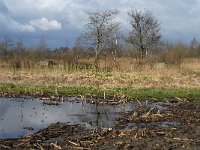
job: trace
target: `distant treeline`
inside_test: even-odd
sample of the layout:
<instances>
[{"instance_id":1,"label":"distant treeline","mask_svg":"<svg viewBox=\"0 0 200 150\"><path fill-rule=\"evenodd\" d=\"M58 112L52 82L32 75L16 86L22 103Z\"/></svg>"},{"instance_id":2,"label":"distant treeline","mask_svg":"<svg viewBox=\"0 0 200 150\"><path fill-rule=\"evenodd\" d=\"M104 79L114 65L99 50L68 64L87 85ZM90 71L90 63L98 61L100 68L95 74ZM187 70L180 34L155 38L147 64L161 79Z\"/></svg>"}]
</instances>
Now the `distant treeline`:
<instances>
[{"instance_id":1,"label":"distant treeline","mask_svg":"<svg viewBox=\"0 0 200 150\"><path fill-rule=\"evenodd\" d=\"M77 44L74 48L63 47L57 48L53 50L49 50L46 44L41 44L36 48L29 48L25 47L22 40L19 42L14 43L11 39L5 38L4 41L1 41L0 48L0 59L1 67L27 68L38 67L52 67L58 65L64 66L66 65L77 66L81 67L90 68L94 65L92 61L86 61L95 57L94 51L89 48L84 48ZM200 44L194 38L189 46L181 43L171 44L165 43L161 43L156 47L150 50L144 60L144 63L162 63L174 65L180 64L184 58L200 58ZM110 60L107 62L115 61L119 58L135 59L136 61L138 58L138 51L133 49L131 45L124 43L125 44L115 45L104 50L100 57L101 60ZM113 55L113 51L115 51L115 55Z\"/></svg>"},{"instance_id":2,"label":"distant treeline","mask_svg":"<svg viewBox=\"0 0 200 150\"><path fill-rule=\"evenodd\" d=\"M38 66L43 67L45 66L52 67L56 65L63 66L69 66L69 65L82 68L83 65L86 68L97 68L101 67L102 59L105 64L112 63L111 67L117 67L117 60L119 57L134 58L139 65L147 64L162 63L176 65L181 64L183 58L192 57L200 57L200 43L194 38L189 46L181 43L171 44L161 40L160 26L157 19L152 14L150 11L144 11L132 10L128 12L129 21L131 28L129 34L125 37L121 31L120 23L115 20L116 16L119 14L119 10L106 10L104 11L97 11L88 13L88 20L85 28L85 32L77 38L75 46L73 48L63 47L57 48L53 50L49 50L48 45L44 37L41 38L35 48L27 48L24 44L22 37L16 42L6 36L4 40L0 41L0 61L2 67L29 68Z\"/></svg>"}]
</instances>

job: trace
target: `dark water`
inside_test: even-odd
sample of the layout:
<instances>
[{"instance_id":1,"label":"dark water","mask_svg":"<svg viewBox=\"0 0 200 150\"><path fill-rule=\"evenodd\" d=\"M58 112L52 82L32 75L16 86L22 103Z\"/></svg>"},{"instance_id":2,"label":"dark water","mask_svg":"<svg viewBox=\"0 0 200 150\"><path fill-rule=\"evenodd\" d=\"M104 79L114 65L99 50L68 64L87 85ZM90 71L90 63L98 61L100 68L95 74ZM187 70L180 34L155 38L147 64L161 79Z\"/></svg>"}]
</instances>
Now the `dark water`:
<instances>
[{"instance_id":1,"label":"dark water","mask_svg":"<svg viewBox=\"0 0 200 150\"><path fill-rule=\"evenodd\" d=\"M109 128L115 126L115 119L120 116L120 112L129 111L136 109L140 106L137 102L127 103L122 105L122 104L114 106L108 105L110 106L105 106L99 105L97 108L96 105L92 105L83 101L79 100L75 98L66 98L66 100L58 105L45 105L41 100L37 99L33 99L29 98L30 99L9 98L11 99L5 98L0 98L0 139L13 138L21 136L38 131L38 130L46 127L52 123L61 122L71 124L79 124L87 128L92 128L96 127Z\"/></svg>"}]
</instances>

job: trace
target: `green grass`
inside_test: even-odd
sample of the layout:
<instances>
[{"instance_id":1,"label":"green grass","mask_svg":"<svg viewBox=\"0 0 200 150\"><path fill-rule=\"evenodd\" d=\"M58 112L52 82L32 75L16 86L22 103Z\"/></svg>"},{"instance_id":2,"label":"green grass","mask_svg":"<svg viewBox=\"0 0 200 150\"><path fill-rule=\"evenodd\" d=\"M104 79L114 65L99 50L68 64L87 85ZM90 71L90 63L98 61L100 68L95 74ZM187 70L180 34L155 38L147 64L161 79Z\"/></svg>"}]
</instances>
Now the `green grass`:
<instances>
[{"instance_id":1,"label":"green grass","mask_svg":"<svg viewBox=\"0 0 200 150\"><path fill-rule=\"evenodd\" d=\"M0 92L2 93L19 94L34 95L57 94L61 94L67 96L99 96L99 97L104 95L104 91L106 94L106 96L125 96L131 99L152 99L150 98L157 99L163 99L167 98L168 99L176 97L183 98L185 98L189 100L200 100L200 88L134 88L130 87L124 88L109 88L87 87L65 87L45 86L38 86L24 85L20 85L3 83L1 84L0 85Z\"/></svg>"}]
</instances>

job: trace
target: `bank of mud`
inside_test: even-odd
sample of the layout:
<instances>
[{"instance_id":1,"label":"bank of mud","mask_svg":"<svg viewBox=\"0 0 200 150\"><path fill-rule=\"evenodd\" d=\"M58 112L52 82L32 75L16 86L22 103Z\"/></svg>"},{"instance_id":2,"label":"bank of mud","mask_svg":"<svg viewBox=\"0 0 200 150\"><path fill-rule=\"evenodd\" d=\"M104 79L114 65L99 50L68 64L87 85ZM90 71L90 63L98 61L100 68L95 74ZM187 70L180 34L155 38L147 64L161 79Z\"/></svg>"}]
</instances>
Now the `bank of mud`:
<instances>
[{"instance_id":1,"label":"bank of mud","mask_svg":"<svg viewBox=\"0 0 200 150\"><path fill-rule=\"evenodd\" d=\"M173 100L163 100L162 102L144 101L138 101L139 107L133 111L124 112L120 118L116 119L116 126L113 128L104 128L98 127L91 129L87 129L79 125L71 125L60 123L51 124L48 128L44 129L32 134L23 136L22 138L0 140L0 149L37 149L41 150L46 149L58 150L71 149L138 149L165 149L167 150L172 149L176 150L181 149L195 150L200 148L200 101L195 101L191 102L177 98Z\"/></svg>"}]
</instances>

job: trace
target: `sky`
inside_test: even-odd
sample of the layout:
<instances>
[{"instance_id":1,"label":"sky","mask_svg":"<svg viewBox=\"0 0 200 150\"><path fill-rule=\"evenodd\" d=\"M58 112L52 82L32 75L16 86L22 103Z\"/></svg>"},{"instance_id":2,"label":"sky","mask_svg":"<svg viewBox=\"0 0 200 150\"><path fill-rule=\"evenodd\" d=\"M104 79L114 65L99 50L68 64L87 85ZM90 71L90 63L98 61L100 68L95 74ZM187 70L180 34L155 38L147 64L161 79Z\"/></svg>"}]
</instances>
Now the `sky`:
<instances>
[{"instance_id":1,"label":"sky","mask_svg":"<svg viewBox=\"0 0 200 150\"><path fill-rule=\"evenodd\" d=\"M162 39L171 42L178 42L189 43L194 37L198 40L200 40L200 0L118 0L48 0L0 0L0 42L6 37L9 37L15 41L22 38L26 45L32 47L36 47L42 37L44 37L50 48L54 48L64 46L73 47L77 37L84 32L85 25L87 22L87 12L96 10L117 9L121 12L117 18L117 19L121 24L123 33L127 33L131 30L128 20L127 12L132 9L143 10L149 10L159 21L161 28Z\"/></svg>"}]
</instances>

